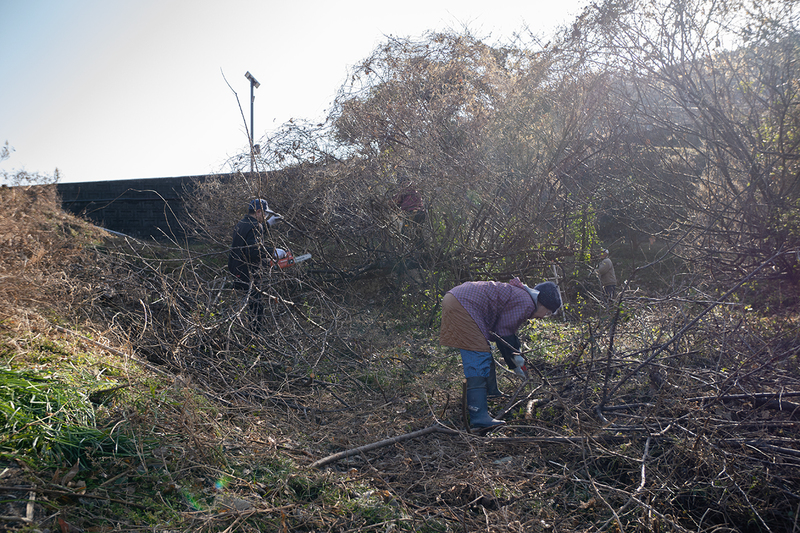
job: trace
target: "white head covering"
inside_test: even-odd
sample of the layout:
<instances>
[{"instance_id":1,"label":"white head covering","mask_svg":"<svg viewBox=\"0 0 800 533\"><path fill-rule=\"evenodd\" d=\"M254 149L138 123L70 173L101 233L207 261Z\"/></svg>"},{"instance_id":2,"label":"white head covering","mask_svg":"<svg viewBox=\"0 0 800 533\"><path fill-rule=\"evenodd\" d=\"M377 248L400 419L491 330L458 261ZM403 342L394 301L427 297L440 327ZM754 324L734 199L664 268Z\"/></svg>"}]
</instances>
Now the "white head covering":
<instances>
[{"instance_id":1,"label":"white head covering","mask_svg":"<svg viewBox=\"0 0 800 533\"><path fill-rule=\"evenodd\" d=\"M525 289L529 294L533 301L535 306L535 310L538 310L539 306L538 298L539 294L539 291L534 289L529 288L528 286L523 284L523 285Z\"/></svg>"}]
</instances>

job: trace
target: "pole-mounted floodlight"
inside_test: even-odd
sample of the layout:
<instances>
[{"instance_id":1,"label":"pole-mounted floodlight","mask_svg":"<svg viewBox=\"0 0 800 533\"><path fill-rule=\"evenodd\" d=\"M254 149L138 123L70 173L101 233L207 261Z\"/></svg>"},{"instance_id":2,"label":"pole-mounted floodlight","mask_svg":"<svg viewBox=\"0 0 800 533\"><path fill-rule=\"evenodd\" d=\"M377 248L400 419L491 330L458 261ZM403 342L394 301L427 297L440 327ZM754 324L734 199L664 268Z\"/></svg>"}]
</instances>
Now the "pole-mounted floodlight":
<instances>
[{"instance_id":1,"label":"pole-mounted floodlight","mask_svg":"<svg viewBox=\"0 0 800 533\"><path fill-rule=\"evenodd\" d=\"M254 169L254 160L257 147L254 143L253 115L254 92L254 88L258 88L261 84L247 71L245 75L246 79L250 80L250 84L251 122L250 140L251 150L251 174Z\"/></svg>"}]
</instances>

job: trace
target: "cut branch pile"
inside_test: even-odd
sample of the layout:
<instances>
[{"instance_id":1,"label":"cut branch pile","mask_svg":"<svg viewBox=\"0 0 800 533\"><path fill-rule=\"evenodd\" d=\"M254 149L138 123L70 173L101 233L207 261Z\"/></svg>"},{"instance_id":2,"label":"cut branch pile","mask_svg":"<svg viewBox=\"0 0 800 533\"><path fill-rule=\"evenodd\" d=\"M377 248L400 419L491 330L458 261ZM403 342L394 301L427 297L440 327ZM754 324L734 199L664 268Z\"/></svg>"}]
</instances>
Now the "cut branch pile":
<instances>
[{"instance_id":1,"label":"cut branch pile","mask_svg":"<svg viewBox=\"0 0 800 533\"><path fill-rule=\"evenodd\" d=\"M591 521L600 530L637 527L650 530L709 531L755 521L765 530L780 531L800 500L800 463L797 356L796 325L790 319L767 337L758 332L759 322L741 306L719 306L728 295L699 305L621 297L617 303L565 337L560 326L527 333L550 348L528 358L535 377L521 384L511 373L500 378L504 388L515 391L493 407L509 424L483 436L467 432L461 419L460 371L455 355L437 348L435 329L418 342L388 331L376 316L391 316L386 308L365 305L351 292L334 303L329 295L340 289L281 272L269 289L269 326L253 333L248 324L244 304L217 281L199 284L200 278L146 259L132 249L113 260L137 274L135 288L118 289L119 294L130 293L127 306L114 308L117 322L126 325L140 352L172 372L191 377L191 385L217 401L246 428L238 444L256 454L259 442L273 441L300 464L360 476L418 520L442 519L468 527L494 522L498 530L523 531L546 524L568 530Z\"/></svg>"},{"instance_id":2,"label":"cut branch pile","mask_svg":"<svg viewBox=\"0 0 800 533\"><path fill-rule=\"evenodd\" d=\"M630 530L706 532L745 529L747 523L764 531L791 531L800 498L798 326L795 315L772 316L768 326L745 306L725 300L735 285L710 302L678 298L657 300L623 294L614 306L599 309L583 323L546 322L523 331L532 379L523 383L510 372L501 372L500 385L510 395L489 407L508 424L484 435L468 432L461 418L461 373L456 352L438 347L436 329L402 329L388 292L369 292L356 284L322 282L299 270L270 272L266 293L267 322L255 329L242 296L231 289L224 271L224 255L117 239L81 253L77 268L52 260L45 270L13 272L19 281L3 287L5 302L14 302L12 290L59 285L66 298L52 299L62 316L71 316L80 327L57 327L57 331L117 357L137 356L187 394L183 403L160 402L160 418L151 435L179 435L184 444L159 451L170 456L170 474L176 486L191 485L198 476L213 481L223 470L230 481L218 498L226 513L183 509L185 520L203 531L253 518L284 520L288 527L322 530L357 530L364 516L343 516L342 501L374 497L396 509L403 522L417 528L434 523L442 530L536 531ZM267 482L250 471L288 460L316 484L336 487L340 500L325 499L295 480L298 473ZM132 380L120 389L154 403L147 386ZM25 291L28 301L45 300L42 292ZM214 418L198 404L201 399L213 406Z\"/></svg>"}]
</instances>

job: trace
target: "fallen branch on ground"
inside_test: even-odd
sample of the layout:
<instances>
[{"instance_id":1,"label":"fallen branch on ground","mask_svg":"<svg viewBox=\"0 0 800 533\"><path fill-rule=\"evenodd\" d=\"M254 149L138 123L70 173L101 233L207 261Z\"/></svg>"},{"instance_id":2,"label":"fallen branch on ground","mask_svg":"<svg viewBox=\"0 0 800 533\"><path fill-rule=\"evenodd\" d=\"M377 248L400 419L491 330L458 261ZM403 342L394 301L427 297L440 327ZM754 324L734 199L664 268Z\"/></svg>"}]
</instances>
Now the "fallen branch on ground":
<instances>
[{"instance_id":1,"label":"fallen branch on ground","mask_svg":"<svg viewBox=\"0 0 800 533\"><path fill-rule=\"evenodd\" d=\"M350 456L407 440L423 436L427 434L436 432L448 434L458 434L459 432L445 427L437 422L433 425L417 431L401 435L359 447L339 452L321 459L309 465L309 468L319 468L328 464Z\"/></svg>"}]
</instances>

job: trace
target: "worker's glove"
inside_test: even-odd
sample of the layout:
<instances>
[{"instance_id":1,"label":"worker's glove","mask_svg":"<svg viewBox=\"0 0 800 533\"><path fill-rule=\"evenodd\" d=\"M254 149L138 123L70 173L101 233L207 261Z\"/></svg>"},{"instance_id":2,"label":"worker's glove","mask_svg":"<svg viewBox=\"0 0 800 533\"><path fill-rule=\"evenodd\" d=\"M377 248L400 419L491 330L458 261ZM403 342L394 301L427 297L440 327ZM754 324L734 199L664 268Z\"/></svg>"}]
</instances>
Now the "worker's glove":
<instances>
[{"instance_id":1,"label":"worker's glove","mask_svg":"<svg viewBox=\"0 0 800 533\"><path fill-rule=\"evenodd\" d=\"M278 248L274 249L274 254L275 258L279 260L284 258L285 256L286 258L287 253L285 250Z\"/></svg>"},{"instance_id":2,"label":"worker's glove","mask_svg":"<svg viewBox=\"0 0 800 533\"><path fill-rule=\"evenodd\" d=\"M267 227L271 227L278 222L283 220L282 216L278 214L276 214L267 219L266 221Z\"/></svg>"},{"instance_id":3,"label":"worker's glove","mask_svg":"<svg viewBox=\"0 0 800 533\"><path fill-rule=\"evenodd\" d=\"M515 355L514 360L516 367L512 370L521 377L527 378L527 368L525 359L520 355Z\"/></svg>"}]
</instances>

